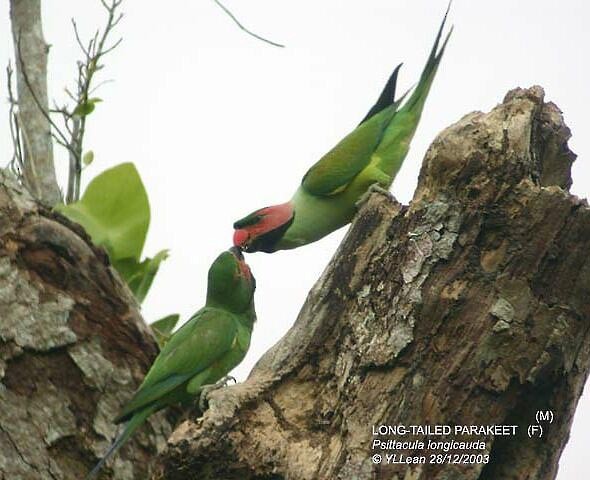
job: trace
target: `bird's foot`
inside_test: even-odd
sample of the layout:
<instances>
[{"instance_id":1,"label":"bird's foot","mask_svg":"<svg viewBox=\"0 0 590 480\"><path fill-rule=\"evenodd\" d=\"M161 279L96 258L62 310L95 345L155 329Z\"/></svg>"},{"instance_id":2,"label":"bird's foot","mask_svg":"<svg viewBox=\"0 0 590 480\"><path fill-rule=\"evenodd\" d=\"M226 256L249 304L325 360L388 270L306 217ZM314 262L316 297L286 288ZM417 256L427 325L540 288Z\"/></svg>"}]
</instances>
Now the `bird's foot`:
<instances>
[{"instance_id":1,"label":"bird's foot","mask_svg":"<svg viewBox=\"0 0 590 480\"><path fill-rule=\"evenodd\" d=\"M203 411L206 409L208 402L207 398L211 392L226 387L230 381L237 383L237 380L232 376L227 375L219 380L215 384L204 385L201 389L198 401L198 405L201 411Z\"/></svg>"},{"instance_id":2,"label":"bird's foot","mask_svg":"<svg viewBox=\"0 0 590 480\"><path fill-rule=\"evenodd\" d=\"M384 196L388 199L393 199L393 196L389 190L384 188L378 183L372 183L367 190L355 204L358 210L366 202L372 193L378 193Z\"/></svg>"}]
</instances>

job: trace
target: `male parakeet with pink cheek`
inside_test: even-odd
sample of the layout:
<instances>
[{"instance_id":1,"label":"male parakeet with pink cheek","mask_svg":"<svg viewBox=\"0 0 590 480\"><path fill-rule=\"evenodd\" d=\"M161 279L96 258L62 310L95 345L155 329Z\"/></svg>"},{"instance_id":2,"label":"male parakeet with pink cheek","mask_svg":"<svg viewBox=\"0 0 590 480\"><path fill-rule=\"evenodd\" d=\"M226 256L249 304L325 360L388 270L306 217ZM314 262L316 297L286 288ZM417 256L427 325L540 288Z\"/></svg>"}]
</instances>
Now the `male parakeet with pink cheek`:
<instances>
[{"instance_id":1,"label":"male parakeet with pink cheek","mask_svg":"<svg viewBox=\"0 0 590 480\"><path fill-rule=\"evenodd\" d=\"M407 100L403 102L405 95L396 101L394 95L399 66L394 70L377 102L358 126L309 169L291 200L285 203L260 209L234 223L234 245L248 252L262 251L270 253L279 250L296 248L316 241L349 223L357 210L357 204L372 186L389 189L408 152L410 142L415 132L428 94L451 33L447 35L439 50L439 44L446 18L446 13L427 61L416 88Z\"/></svg>"},{"instance_id":2,"label":"male parakeet with pink cheek","mask_svg":"<svg viewBox=\"0 0 590 480\"><path fill-rule=\"evenodd\" d=\"M118 423L126 422L125 426L106 454L86 479L94 478L106 460L116 452L151 414L171 404L187 404L199 398L205 386L216 382L225 376L242 361L249 347L252 329L256 318L253 299L255 288L255 280L239 249L234 247L217 257L209 270L206 304L168 340L157 357L138 390L113 422Z\"/></svg>"}]
</instances>

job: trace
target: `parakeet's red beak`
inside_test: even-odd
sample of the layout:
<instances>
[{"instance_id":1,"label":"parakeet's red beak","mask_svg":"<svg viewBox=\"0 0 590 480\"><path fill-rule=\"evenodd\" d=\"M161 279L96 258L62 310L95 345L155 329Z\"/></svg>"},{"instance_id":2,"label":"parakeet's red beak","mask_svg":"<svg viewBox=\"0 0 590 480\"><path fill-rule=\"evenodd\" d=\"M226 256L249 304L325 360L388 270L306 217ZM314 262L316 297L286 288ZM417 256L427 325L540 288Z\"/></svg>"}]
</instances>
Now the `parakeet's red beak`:
<instances>
[{"instance_id":1,"label":"parakeet's red beak","mask_svg":"<svg viewBox=\"0 0 590 480\"><path fill-rule=\"evenodd\" d=\"M247 242L250 236L249 232L247 230L243 229L238 229L234 231L233 240L233 242L234 246L239 248L240 249L245 249L246 245Z\"/></svg>"},{"instance_id":2,"label":"parakeet's red beak","mask_svg":"<svg viewBox=\"0 0 590 480\"><path fill-rule=\"evenodd\" d=\"M239 263L239 267L242 274L245 278L252 279L253 277L251 271L249 267L245 261L244 257L240 248L236 246L229 248L230 252L235 256Z\"/></svg>"}]
</instances>

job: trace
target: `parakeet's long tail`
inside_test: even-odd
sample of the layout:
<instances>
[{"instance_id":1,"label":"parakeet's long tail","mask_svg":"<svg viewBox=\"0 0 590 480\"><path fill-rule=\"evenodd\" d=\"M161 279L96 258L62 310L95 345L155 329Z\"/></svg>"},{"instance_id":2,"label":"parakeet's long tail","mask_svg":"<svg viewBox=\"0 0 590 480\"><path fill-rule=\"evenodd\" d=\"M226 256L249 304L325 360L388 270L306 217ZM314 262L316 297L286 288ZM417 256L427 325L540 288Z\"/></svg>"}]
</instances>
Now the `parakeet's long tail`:
<instances>
[{"instance_id":1,"label":"parakeet's long tail","mask_svg":"<svg viewBox=\"0 0 590 480\"><path fill-rule=\"evenodd\" d=\"M124 428L111 445L103 457L86 477L86 480L91 480L95 478L107 460L111 457L120 449L136 430L150 415L156 411L156 407L149 407L138 412L126 423Z\"/></svg>"},{"instance_id":2,"label":"parakeet's long tail","mask_svg":"<svg viewBox=\"0 0 590 480\"><path fill-rule=\"evenodd\" d=\"M450 0L448 6L441 24L436 38L425 66L423 70L418 84L407 102L402 106L402 110L412 110L415 115L419 118L430 89L446 47L451 35L453 29L452 26L439 51L439 44L451 4Z\"/></svg>"},{"instance_id":3,"label":"parakeet's long tail","mask_svg":"<svg viewBox=\"0 0 590 480\"><path fill-rule=\"evenodd\" d=\"M452 32L452 27L444 40L443 44L439 47L443 31L451 3L450 2L439 29L433 46L418 83L409 97L399 108L392 117L391 121L385 130L380 143L374 153L375 165L390 177L392 181L399 170L408 152L410 143L417 128L426 99L443 55L448 41Z\"/></svg>"}]
</instances>

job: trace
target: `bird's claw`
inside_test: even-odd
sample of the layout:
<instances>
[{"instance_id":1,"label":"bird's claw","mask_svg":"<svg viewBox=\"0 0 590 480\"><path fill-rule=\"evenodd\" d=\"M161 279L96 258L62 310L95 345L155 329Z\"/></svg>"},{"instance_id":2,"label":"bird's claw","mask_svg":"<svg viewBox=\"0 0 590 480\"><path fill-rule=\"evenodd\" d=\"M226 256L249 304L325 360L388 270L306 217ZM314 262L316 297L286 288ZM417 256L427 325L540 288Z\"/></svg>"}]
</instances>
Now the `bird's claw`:
<instances>
[{"instance_id":1,"label":"bird's claw","mask_svg":"<svg viewBox=\"0 0 590 480\"><path fill-rule=\"evenodd\" d=\"M372 183L367 190L355 204L358 210L364 203L366 203L368 199L372 193L378 193L384 196L388 199L392 199L394 197L389 190L383 187L378 183Z\"/></svg>"},{"instance_id":2,"label":"bird's claw","mask_svg":"<svg viewBox=\"0 0 590 480\"><path fill-rule=\"evenodd\" d=\"M206 409L208 402L207 398L211 392L226 387L230 381L233 381L235 385L238 381L232 376L228 375L218 380L215 384L204 385L201 389L198 402L199 410L203 411Z\"/></svg>"}]
</instances>

